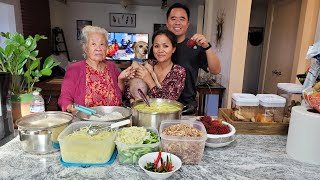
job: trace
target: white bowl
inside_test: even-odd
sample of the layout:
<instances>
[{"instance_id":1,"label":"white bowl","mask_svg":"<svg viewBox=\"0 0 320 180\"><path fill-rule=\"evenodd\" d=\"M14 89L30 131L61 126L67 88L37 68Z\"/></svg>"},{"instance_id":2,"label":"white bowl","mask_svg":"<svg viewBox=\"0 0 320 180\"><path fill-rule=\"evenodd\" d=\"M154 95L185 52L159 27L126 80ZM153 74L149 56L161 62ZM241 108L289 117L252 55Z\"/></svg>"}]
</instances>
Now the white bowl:
<instances>
[{"instance_id":1,"label":"white bowl","mask_svg":"<svg viewBox=\"0 0 320 180\"><path fill-rule=\"evenodd\" d=\"M207 134L206 146L208 147L212 147L214 148L226 146L233 142L235 140L235 136L236 130L232 125L224 121L222 121L223 124L228 125L231 131L227 134Z\"/></svg>"},{"instance_id":2,"label":"white bowl","mask_svg":"<svg viewBox=\"0 0 320 180\"><path fill-rule=\"evenodd\" d=\"M169 177L176 171L181 168L182 163L180 159L180 158L175 155L170 153L162 152L161 157L162 157L164 161L166 161L167 155L171 155L172 165L174 166L172 171L170 172L161 173L153 172L149 171L144 168L147 163L150 162L154 162L157 157L159 152L154 152L143 155L139 160L138 163L141 169L143 169L151 178L156 179L165 179Z\"/></svg>"}]
</instances>

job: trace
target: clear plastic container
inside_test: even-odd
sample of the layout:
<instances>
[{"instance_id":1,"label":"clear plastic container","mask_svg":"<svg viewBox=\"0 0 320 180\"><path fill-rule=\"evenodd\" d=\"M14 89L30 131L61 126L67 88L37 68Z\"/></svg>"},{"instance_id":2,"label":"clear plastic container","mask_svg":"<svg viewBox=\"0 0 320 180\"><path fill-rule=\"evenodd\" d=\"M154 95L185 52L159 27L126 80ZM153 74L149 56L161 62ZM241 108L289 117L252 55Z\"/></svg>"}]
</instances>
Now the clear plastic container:
<instances>
[{"instance_id":1,"label":"clear plastic container","mask_svg":"<svg viewBox=\"0 0 320 180\"><path fill-rule=\"evenodd\" d=\"M256 121L255 118L257 114L259 105L259 100L256 96L252 94L242 93L233 93L232 96L232 101L231 105L232 109L232 119L238 121L250 121L254 122Z\"/></svg>"},{"instance_id":2,"label":"clear plastic container","mask_svg":"<svg viewBox=\"0 0 320 180\"><path fill-rule=\"evenodd\" d=\"M277 86L278 87L277 91L277 95L278 95L286 99L286 103L284 113L284 117L290 118L291 114L291 109L294 105L295 106L301 105L302 97L302 92L303 86L301 85L290 83L278 83Z\"/></svg>"},{"instance_id":3,"label":"clear plastic container","mask_svg":"<svg viewBox=\"0 0 320 180\"><path fill-rule=\"evenodd\" d=\"M168 152L174 154L180 158L182 160L183 164L199 164L201 161L203 154L205 146L205 143L207 139L207 134L206 130L204 126L200 121L180 120L163 120L162 122L161 120L160 130L160 134L162 145L163 150L164 152ZM199 137L172 136L163 134L163 131L167 128L171 126L177 124L184 124L191 127L195 128L199 130L203 136Z\"/></svg>"},{"instance_id":4,"label":"clear plastic container","mask_svg":"<svg viewBox=\"0 0 320 180\"><path fill-rule=\"evenodd\" d=\"M66 128L59 134L58 139L60 145L61 155L64 162L72 163L87 164L98 164L105 163L109 161L114 151L115 147L115 143L114 143L116 135L118 129L115 128L112 136L108 138L102 138L102 140L85 140L83 135L74 140L68 140L64 139L64 137L78 130L83 127L87 127L95 125L101 126L105 126L110 125L110 123L102 122L91 122L81 121L79 122L75 122L71 124ZM100 136L99 135L94 136Z\"/></svg>"},{"instance_id":5,"label":"clear plastic container","mask_svg":"<svg viewBox=\"0 0 320 180\"><path fill-rule=\"evenodd\" d=\"M256 117L256 121L259 122L283 122L284 112L286 101L286 99L280 96L273 94L257 94L257 96L259 100L259 108L258 113Z\"/></svg>"},{"instance_id":6,"label":"clear plastic container","mask_svg":"<svg viewBox=\"0 0 320 180\"><path fill-rule=\"evenodd\" d=\"M117 141L115 142L117 146L119 163L122 164L134 164L138 163L139 158L144 155L151 152L155 152L159 151L160 139L160 137L159 140L157 143L147 144L124 144L120 142ZM156 128L149 127L148 126L147 131L151 131L157 133L159 137L159 132Z\"/></svg>"},{"instance_id":7,"label":"clear plastic container","mask_svg":"<svg viewBox=\"0 0 320 180\"><path fill-rule=\"evenodd\" d=\"M44 100L40 94L39 91L34 91L33 94L32 101L30 105L30 113L35 113L44 112L45 110Z\"/></svg>"}]
</instances>

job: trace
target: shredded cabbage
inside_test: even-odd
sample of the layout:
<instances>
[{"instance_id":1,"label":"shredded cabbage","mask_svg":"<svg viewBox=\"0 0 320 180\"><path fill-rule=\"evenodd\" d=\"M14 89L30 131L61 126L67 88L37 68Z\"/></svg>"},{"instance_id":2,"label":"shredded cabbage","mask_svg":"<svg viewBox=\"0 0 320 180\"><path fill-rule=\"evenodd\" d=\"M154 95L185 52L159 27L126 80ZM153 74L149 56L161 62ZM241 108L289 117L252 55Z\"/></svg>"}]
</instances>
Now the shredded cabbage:
<instances>
[{"instance_id":1,"label":"shredded cabbage","mask_svg":"<svg viewBox=\"0 0 320 180\"><path fill-rule=\"evenodd\" d=\"M127 144L143 144L143 142L147 139L151 138L150 131L149 133L145 127L140 127L132 126L134 127L122 128L118 134L117 139L120 143Z\"/></svg>"}]
</instances>

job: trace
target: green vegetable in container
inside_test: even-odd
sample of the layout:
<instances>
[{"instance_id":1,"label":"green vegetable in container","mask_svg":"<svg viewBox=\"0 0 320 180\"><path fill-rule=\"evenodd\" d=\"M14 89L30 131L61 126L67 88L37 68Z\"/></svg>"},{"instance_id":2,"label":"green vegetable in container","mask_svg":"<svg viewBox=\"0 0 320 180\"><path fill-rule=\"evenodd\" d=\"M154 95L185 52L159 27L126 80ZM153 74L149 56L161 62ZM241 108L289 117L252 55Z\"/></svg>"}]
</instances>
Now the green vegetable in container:
<instances>
[{"instance_id":1,"label":"green vegetable in container","mask_svg":"<svg viewBox=\"0 0 320 180\"><path fill-rule=\"evenodd\" d=\"M159 143L159 135L155 132L148 130L144 127L131 127L127 128L124 128L119 131L117 138L117 143L118 155L120 163L125 164L132 164L137 162L139 158L145 154L152 152L158 151L159 147L159 145L154 143Z\"/></svg>"}]
</instances>

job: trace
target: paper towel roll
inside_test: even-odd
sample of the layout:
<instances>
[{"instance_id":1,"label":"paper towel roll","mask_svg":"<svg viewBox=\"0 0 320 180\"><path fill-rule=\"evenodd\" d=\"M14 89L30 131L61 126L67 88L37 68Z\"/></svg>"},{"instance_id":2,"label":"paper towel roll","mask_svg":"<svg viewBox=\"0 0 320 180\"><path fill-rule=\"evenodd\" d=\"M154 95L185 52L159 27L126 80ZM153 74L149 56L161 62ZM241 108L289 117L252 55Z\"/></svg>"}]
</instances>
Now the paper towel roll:
<instances>
[{"instance_id":1,"label":"paper towel roll","mask_svg":"<svg viewBox=\"0 0 320 180\"><path fill-rule=\"evenodd\" d=\"M290 121L287 141L286 150L289 156L296 160L313 164L320 164L320 143L319 139L320 135L320 114L316 113L308 112L307 107L303 106L296 106L292 108Z\"/></svg>"}]
</instances>

